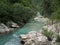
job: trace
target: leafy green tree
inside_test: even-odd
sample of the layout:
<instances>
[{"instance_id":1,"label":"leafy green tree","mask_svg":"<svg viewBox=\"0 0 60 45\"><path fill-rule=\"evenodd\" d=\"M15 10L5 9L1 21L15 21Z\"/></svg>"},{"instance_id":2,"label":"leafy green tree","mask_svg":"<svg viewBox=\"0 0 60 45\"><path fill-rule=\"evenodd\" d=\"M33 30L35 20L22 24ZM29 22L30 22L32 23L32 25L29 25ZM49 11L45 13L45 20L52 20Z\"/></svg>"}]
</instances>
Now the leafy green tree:
<instances>
[{"instance_id":1,"label":"leafy green tree","mask_svg":"<svg viewBox=\"0 0 60 45\"><path fill-rule=\"evenodd\" d=\"M57 12L52 13L52 16L51 16L53 20L57 20L59 23L60 19L60 10L55 11Z\"/></svg>"},{"instance_id":2,"label":"leafy green tree","mask_svg":"<svg viewBox=\"0 0 60 45\"><path fill-rule=\"evenodd\" d=\"M31 18L34 14L34 10L32 10L33 8L31 3L30 0L0 0L0 21L4 23L6 23L11 20L15 22L20 23L18 22L24 23L24 21L27 22L27 20Z\"/></svg>"}]
</instances>

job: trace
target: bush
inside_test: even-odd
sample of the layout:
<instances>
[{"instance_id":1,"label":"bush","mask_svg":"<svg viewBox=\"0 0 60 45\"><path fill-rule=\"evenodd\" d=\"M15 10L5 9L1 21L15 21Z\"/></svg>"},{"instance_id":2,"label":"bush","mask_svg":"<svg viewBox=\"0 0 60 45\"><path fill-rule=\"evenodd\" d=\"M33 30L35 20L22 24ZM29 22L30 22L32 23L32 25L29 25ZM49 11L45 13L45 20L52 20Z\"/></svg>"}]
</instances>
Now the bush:
<instances>
[{"instance_id":1,"label":"bush","mask_svg":"<svg viewBox=\"0 0 60 45\"><path fill-rule=\"evenodd\" d=\"M51 38L53 34L54 33L47 31L49 30L44 30L43 33L48 39L50 41L52 41L52 38Z\"/></svg>"}]
</instances>

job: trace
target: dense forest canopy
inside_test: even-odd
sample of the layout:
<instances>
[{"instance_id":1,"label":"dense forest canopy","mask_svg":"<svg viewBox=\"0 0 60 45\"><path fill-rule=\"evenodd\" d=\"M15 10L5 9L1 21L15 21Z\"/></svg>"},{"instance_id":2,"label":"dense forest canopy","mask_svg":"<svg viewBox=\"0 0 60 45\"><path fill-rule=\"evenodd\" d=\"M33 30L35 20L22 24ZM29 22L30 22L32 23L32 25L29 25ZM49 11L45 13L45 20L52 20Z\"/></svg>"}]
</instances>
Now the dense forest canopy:
<instances>
[{"instance_id":1,"label":"dense forest canopy","mask_svg":"<svg viewBox=\"0 0 60 45\"><path fill-rule=\"evenodd\" d=\"M36 11L40 11L41 14L52 19L60 20L60 0L0 0L0 22L6 23L7 22L11 20L13 20L13 21L18 23L21 22L27 21L29 19L34 16Z\"/></svg>"},{"instance_id":2,"label":"dense forest canopy","mask_svg":"<svg viewBox=\"0 0 60 45\"><path fill-rule=\"evenodd\" d=\"M49 18L53 19L60 20L60 0L36 0L37 4L36 2L38 8L36 9L39 10L41 14Z\"/></svg>"},{"instance_id":3,"label":"dense forest canopy","mask_svg":"<svg viewBox=\"0 0 60 45\"><path fill-rule=\"evenodd\" d=\"M34 9L32 3L31 4L30 0L0 0L0 21L4 23L5 23L12 20L13 21L18 23L26 21L34 15L35 15Z\"/></svg>"}]
</instances>

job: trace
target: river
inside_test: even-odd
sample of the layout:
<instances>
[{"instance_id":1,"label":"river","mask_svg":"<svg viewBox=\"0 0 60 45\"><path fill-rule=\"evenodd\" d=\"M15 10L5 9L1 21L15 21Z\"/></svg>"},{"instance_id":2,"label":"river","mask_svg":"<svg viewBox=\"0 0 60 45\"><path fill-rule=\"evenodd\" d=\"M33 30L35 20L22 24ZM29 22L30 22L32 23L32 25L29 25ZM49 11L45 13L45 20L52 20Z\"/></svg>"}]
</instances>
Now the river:
<instances>
[{"instance_id":1,"label":"river","mask_svg":"<svg viewBox=\"0 0 60 45\"><path fill-rule=\"evenodd\" d=\"M31 31L38 31L44 26L44 22L43 24L42 19L40 22L36 21L34 19L30 20L27 24L24 24L26 25L21 28L15 31L10 33L3 36L0 36L0 45L21 45L20 40L19 38L18 38L20 34L26 34ZM38 14L38 18L40 14L38 12L37 16Z\"/></svg>"}]
</instances>

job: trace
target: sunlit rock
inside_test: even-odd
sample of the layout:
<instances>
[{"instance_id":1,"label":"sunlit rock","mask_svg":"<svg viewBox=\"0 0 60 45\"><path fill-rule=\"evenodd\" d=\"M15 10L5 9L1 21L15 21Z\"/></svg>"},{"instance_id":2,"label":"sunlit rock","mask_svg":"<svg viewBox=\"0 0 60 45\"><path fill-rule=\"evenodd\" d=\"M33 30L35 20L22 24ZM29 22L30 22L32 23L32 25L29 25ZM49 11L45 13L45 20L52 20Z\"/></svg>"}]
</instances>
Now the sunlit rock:
<instances>
[{"instance_id":1,"label":"sunlit rock","mask_svg":"<svg viewBox=\"0 0 60 45\"><path fill-rule=\"evenodd\" d=\"M32 31L27 34L25 35L20 35L20 36L23 42L24 41L26 43L23 45L39 45L37 44L42 45L44 44L47 45L48 43L47 44L48 40L47 37L42 34L35 31ZM24 39L25 40L23 40L23 39Z\"/></svg>"},{"instance_id":2,"label":"sunlit rock","mask_svg":"<svg viewBox=\"0 0 60 45\"><path fill-rule=\"evenodd\" d=\"M48 29L48 26L42 26L44 27L41 29L46 30Z\"/></svg>"},{"instance_id":3,"label":"sunlit rock","mask_svg":"<svg viewBox=\"0 0 60 45\"><path fill-rule=\"evenodd\" d=\"M1 23L0 26L0 33L8 33L9 31L9 29L5 24Z\"/></svg>"},{"instance_id":4,"label":"sunlit rock","mask_svg":"<svg viewBox=\"0 0 60 45\"><path fill-rule=\"evenodd\" d=\"M36 17L33 19L37 20L40 18Z\"/></svg>"},{"instance_id":5,"label":"sunlit rock","mask_svg":"<svg viewBox=\"0 0 60 45\"><path fill-rule=\"evenodd\" d=\"M53 32L53 33L57 32L57 31L54 24L53 25L49 25L43 26L43 30L47 30Z\"/></svg>"},{"instance_id":6,"label":"sunlit rock","mask_svg":"<svg viewBox=\"0 0 60 45\"><path fill-rule=\"evenodd\" d=\"M7 23L8 27L11 28L18 28L20 26L18 24L12 21L11 21Z\"/></svg>"},{"instance_id":7,"label":"sunlit rock","mask_svg":"<svg viewBox=\"0 0 60 45\"><path fill-rule=\"evenodd\" d=\"M23 35L20 35L21 40L22 39L24 39L28 38L27 35L22 34Z\"/></svg>"},{"instance_id":8,"label":"sunlit rock","mask_svg":"<svg viewBox=\"0 0 60 45\"><path fill-rule=\"evenodd\" d=\"M10 31L14 31L14 28L10 28L9 27Z\"/></svg>"}]
</instances>

